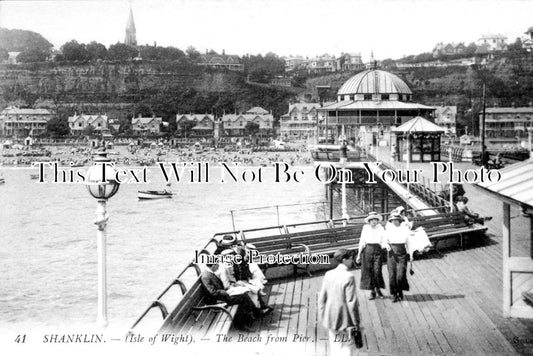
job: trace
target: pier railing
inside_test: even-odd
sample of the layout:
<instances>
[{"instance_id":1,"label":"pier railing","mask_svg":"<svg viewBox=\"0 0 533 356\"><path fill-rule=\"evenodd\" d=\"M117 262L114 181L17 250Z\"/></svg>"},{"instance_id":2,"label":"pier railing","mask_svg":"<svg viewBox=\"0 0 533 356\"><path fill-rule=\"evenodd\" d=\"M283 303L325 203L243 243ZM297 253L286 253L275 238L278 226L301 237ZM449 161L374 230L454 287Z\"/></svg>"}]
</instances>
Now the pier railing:
<instances>
[{"instance_id":1,"label":"pier railing","mask_svg":"<svg viewBox=\"0 0 533 356\"><path fill-rule=\"evenodd\" d=\"M414 194L420 199L430 206L436 207L432 209L442 213L449 212L450 209L449 202L438 194L436 190L436 184L434 184L434 188L432 190L430 180L422 176L422 179L420 183L409 183L397 182L409 191ZM394 170L394 167L382 161L380 167L384 169ZM369 160L376 161L375 156L369 154L368 156ZM428 209L420 209L417 211L430 210ZM443 190L441 185L441 191Z\"/></svg>"},{"instance_id":2,"label":"pier railing","mask_svg":"<svg viewBox=\"0 0 533 356\"><path fill-rule=\"evenodd\" d=\"M245 242L247 237L249 238L254 235L259 236L266 236L288 234L292 232L303 231L324 228L334 228L344 224L355 224L363 221L366 215L360 215L352 218L348 220L344 219L333 219L299 223L283 224L258 228L237 230L216 233L198 252L198 254L206 253L212 254L216 248L217 244L224 235L232 235ZM194 268L197 278L201 272L200 266L193 259L167 286L157 297L144 311L138 319L134 322L129 331L131 333L145 318L153 309L159 309L164 320L169 315L168 308L162 300L175 286L178 286L182 296L186 293L189 287L183 282L183 277L190 268Z\"/></svg>"},{"instance_id":3,"label":"pier railing","mask_svg":"<svg viewBox=\"0 0 533 356\"><path fill-rule=\"evenodd\" d=\"M322 229L334 229L346 225L354 225L363 224L367 215L360 215L345 219L331 219L307 222L275 225L257 228L236 230L216 233L212 237L197 253L200 254L205 253L212 254L224 235L231 235L245 243L247 238L289 234L299 232ZM194 259L179 273L144 311L138 319L134 322L129 331L131 333L148 314L154 309L159 309L164 320L169 315L168 308L161 299L177 285L183 297L189 288L182 278L189 269L193 268L198 278L201 273L201 269ZM423 210L438 210L443 207L436 206L430 208L419 210L407 210L413 217L420 216L419 212ZM389 213L382 213L383 220L387 220Z\"/></svg>"}]
</instances>

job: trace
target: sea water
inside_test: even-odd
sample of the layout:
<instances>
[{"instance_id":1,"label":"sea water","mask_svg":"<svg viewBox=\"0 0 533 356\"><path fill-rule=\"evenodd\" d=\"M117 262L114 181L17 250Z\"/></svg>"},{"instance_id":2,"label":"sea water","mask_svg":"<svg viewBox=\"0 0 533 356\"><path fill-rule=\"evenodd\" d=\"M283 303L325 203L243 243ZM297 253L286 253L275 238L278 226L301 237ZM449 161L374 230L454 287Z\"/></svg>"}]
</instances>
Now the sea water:
<instances>
[{"instance_id":1,"label":"sea water","mask_svg":"<svg viewBox=\"0 0 533 356\"><path fill-rule=\"evenodd\" d=\"M123 184L116 195L108 201L107 253L108 305L110 324L127 329L146 308L194 256L194 249L201 249L216 232L233 231L232 214L237 229L275 225L289 222L306 222L326 219L327 204L310 204L245 211L234 210L276 205L322 202L326 201L324 185L312 178L312 167L301 168L309 178L302 182L275 183L271 176L272 170L266 169L264 182L253 184L219 182L220 168L211 167L212 182L208 184L172 184L173 198L139 202L136 190L155 190L164 188L165 182L157 167L152 167L151 184ZM22 324L27 326L46 326L90 325L95 322L97 306L97 254L95 217L96 202L83 184L39 184L30 178L30 173L37 173L36 168L2 168L6 183L0 186L0 270L2 274L0 293L0 324L3 329ZM339 217L340 213L336 204L335 216Z\"/></svg>"}]
</instances>

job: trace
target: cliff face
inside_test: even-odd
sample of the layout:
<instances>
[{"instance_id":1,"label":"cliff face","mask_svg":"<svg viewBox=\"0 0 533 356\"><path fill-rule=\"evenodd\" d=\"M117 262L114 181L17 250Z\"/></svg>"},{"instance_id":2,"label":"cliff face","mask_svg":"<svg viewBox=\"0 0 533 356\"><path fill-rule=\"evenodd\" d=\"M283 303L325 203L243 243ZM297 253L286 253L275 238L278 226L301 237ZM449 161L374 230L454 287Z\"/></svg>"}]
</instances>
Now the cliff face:
<instances>
[{"instance_id":1,"label":"cliff face","mask_svg":"<svg viewBox=\"0 0 533 356\"><path fill-rule=\"evenodd\" d=\"M224 72L210 72L194 66L165 64L143 63L122 64L110 63L103 63L72 65L54 65L47 63L40 64L12 65L0 65L0 97L9 100L15 100L30 94L39 98L63 101L75 101L82 100L88 102L114 101L119 98L124 100L144 92L152 92L170 89L183 89L188 88L203 92L230 92L236 90L236 86L242 82L242 78L238 73Z\"/></svg>"}]
</instances>

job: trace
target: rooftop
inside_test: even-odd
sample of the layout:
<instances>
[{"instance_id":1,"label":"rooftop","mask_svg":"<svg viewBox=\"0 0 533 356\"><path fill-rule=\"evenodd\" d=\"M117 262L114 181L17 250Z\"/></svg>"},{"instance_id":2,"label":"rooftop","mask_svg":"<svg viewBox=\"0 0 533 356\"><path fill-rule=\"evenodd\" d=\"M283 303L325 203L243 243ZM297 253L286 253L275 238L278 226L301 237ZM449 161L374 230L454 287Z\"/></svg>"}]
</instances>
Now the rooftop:
<instances>
[{"instance_id":1,"label":"rooftop","mask_svg":"<svg viewBox=\"0 0 533 356\"><path fill-rule=\"evenodd\" d=\"M46 109L42 109L20 108L12 106L8 106L10 107L5 108L0 114L5 115L9 114L10 115L51 115L50 111Z\"/></svg>"},{"instance_id":2,"label":"rooftop","mask_svg":"<svg viewBox=\"0 0 533 356\"><path fill-rule=\"evenodd\" d=\"M486 108L486 113L491 113L489 114L496 113L508 113L512 114L521 113L533 113L533 107L489 107L491 108Z\"/></svg>"},{"instance_id":3,"label":"rooftop","mask_svg":"<svg viewBox=\"0 0 533 356\"><path fill-rule=\"evenodd\" d=\"M487 181L483 183L479 183L478 186L504 200L510 201L516 204L533 208L533 161L529 160L520 162L504 168L500 170L503 178L497 182L491 182Z\"/></svg>"},{"instance_id":4,"label":"rooftop","mask_svg":"<svg viewBox=\"0 0 533 356\"><path fill-rule=\"evenodd\" d=\"M410 133L417 132L445 132L446 130L439 126L422 117L418 116L406 122L398 127L392 128L392 132L397 132Z\"/></svg>"},{"instance_id":5,"label":"rooftop","mask_svg":"<svg viewBox=\"0 0 533 356\"><path fill-rule=\"evenodd\" d=\"M408 94L412 94L412 92L405 82L397 76L391 73L385 71L374 69L370 69L357 74L346 81L337 92L338 95L355 94L371 94L384 93L389 94L393 93Z\"/></svg>"},{"instance_id":6,"label":"rooftop","mask_svg":"<svg viewBox=\"0 0 533 356\"><path fill-rule=\"evenodd\" d=\"M265 115L270 113L266 110L260 107L254 107L245 112L247 113L245 114L254 114Z\"/></svg>"}]
</instances>

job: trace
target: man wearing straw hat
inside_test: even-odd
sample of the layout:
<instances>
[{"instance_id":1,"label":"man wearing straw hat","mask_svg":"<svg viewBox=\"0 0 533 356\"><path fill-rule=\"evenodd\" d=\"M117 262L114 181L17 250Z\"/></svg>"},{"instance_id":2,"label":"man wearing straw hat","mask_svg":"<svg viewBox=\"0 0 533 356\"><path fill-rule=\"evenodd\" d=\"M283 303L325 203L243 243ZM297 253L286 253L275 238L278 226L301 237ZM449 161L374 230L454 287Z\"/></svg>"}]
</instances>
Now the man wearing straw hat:
<instances>
[{"instance_id":1,"label":"man wearing straw hat","mask_svg":"<svg viewBox=\"0 0 533 356\"><path fill-rule=\"evenodd\" d=\"M227 234L229 235L224 235L221 240L217 243L217 247L214 253L216 255L221 254L221 252L232 247L233 246L237 244L237 240L235 236L231 235Z\"/></svg>"},{"instance_id":2,"label":"man wearing straw hat","mask_svg":"<svg viewBox=\"0 0 533 356\"><path fill-rule=\"evenodd\" d=\"M365 219L366 223L363 228L361 234L356 262L358 263L362 262L361 271L361 276L360 289L372 291L369 300L374 300L377 296L383 299L383 295L380 289L385 287L382 272L382 249L384 233L384 229L380 223L383 217L375 212L371 212ZM361 254L363 257L361 262Z\"/></svg>"},{"instance_id":3,"label":"man wearing straw hat","mask_svg":"<svg viewBox=\"0 0 533 356\"><path fill-rule=\"evenodd\" d=\"M339 249L334 254L334 259L340 264L334 269L326 272L323 282L318 301L321 320L323 325L328 331L330 343L330 355L334 356L341 355L351 355L355 350L355 341L351 336L354 330L359 330L360 321L358 307L358 303L356 291L356 283L354 274L348 271L353 267L353 252L346 249Z\"/></svg>"}]
</instances>

